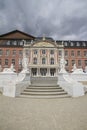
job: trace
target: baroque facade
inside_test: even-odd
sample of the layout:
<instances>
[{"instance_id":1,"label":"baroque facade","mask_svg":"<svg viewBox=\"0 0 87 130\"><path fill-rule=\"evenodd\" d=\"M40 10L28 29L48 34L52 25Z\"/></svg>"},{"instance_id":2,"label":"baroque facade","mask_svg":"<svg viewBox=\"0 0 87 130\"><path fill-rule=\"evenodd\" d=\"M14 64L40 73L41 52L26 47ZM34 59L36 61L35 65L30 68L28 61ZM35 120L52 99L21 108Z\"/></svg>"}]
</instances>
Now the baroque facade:
<instances>
[{"instance_id":1,"label":"baroque facade","mask_svg":"<svg viewBox=\"0 0 87 130\"><path fill-rule=\"evenodd\" d=\"M77 68L81 68L84 70L87 65L87 41L55 41L54 39L47 37L35 37L25 33L18 30L14 30L14 31L1 35L0 36L0 64L2 68L2 69L10 67L11 63L13 63L15 68L16 72L20 72L23 68L22 61L23 57L23 53L25 53L27 59L28 65L30 72L31 76L57 76L58 72L60 68L60 61L62 54L63 51L64 53L64 57L66 61L66 70L69 72L71 72L74 64L76 64Z\"/></svg>"}]
</instances>

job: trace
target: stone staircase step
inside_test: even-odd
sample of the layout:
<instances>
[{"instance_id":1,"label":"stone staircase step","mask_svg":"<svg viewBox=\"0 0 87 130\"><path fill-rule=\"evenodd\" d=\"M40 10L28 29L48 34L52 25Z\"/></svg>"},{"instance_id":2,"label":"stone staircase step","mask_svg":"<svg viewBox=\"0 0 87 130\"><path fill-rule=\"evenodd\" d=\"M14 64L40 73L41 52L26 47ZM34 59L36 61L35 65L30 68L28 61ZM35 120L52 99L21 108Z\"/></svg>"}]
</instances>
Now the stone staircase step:
<instances>
[{"instance_id":1,"label":"stone staircase step","mask_svg":"<svg viewBox=\"0 0 87 130\"><path fill-rule=\"evenodd\" d=\"M61 87L27 87L29 88L25 88L28 89L61 89Z\"/></svg>"},{"instance_id":2,"label":"stone staircase step","mask_svg":"<svg viewBox=\"0 0 87 130\"><path fill-rule=\"evenodd\" d=\"M41 91L37 92L36 91L32 92L34 91L28 92L23 91L21 94L22 95L45 95L43 96L48 95L62 95L67 94L64 90L63 92L59 92L55 91L57 92L51 92L49 91L45 92L47 91L43 92L44 91L40 92Z\"/></svg>"},{"instance_id":3,"label":"stone staircase step","mask_svg":"<svg viewBox=\"0 0 87 130\"><path fill-rule=\"evenodd\" d=\"M54 89L53 88L51 89L43 89L37 88L39 89L35 89L29 88L31 89L25 89L24 92L61 92L65 90L61 89L56 89L58 88Z\"/></svg>"},{"instance_id":4,"label":"stone staircase step","mask_svg":"<svg viewBox=\"0 0 87 130\"><path fill-rule=\"evenodd\" d=\"M71 98L71 96L67 95L20 95L20 98L27 98L40 99L38 98L43 99L49 99L62 98Z\"/></svg>"}]
</instances>

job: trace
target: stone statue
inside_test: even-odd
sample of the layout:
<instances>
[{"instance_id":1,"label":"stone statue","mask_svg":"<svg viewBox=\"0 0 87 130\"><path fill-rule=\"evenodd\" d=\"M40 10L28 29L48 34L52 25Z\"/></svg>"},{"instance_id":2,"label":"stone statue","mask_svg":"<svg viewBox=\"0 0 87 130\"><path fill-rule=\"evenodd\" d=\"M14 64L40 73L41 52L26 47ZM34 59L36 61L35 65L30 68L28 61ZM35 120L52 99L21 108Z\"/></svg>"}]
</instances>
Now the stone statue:
<instances>
[{"instance_id":1,"label":"stone statue","mask_svg":"<svg viewBox=\"0 0 87 130\"><path fill-rule=\"evenodd\" d=\"M87 66L85 66L85 73L87 73Z\"/></svg>"},{"instance_id":2,"label":"stone statue","mask_svg":"<svg viewBox=\"0 0 87 130\"><path fill-rule=\"evenodd\" d=\"M72 74L83 74L84 73L82 68L77 68L75 63L73 66L72 72L73 70Z\"/></svg>"},{"instance_id":3,"label":"stone statue","mask_svg":"<svg viewBox=\"0 0 87 130\"><path fill-rule=\"evenodd\" d=\"M28 68L28 62L29 62L27 57L26 56L25 52L23 52L23 58L22 62L23 70L29 71Z\"/></svg>"},{"instance_id":4,"label":"stone statue","mask_svg":"<svg viewBox=\"0 0 87 130\"><path fill-rule=\"evenodd\" d=\"M65 67L66 63L65 59L62 59L61 57L60 62L60 73L66 73Z\"/></svg>"},{"instance_id":5,"label":"stone statue","mask_svg":"<svg viewBox=\"0 0 87 130\"><path fill-rule=\"evenodd\" d=\"M73 70L74 72L77 68L75 63L73 66L72 72Z\"/></svg>"},{"instance_id":6,"label":"stone statue","mask_svg":"<svg viewBox=\"0 0 87 130\"><path fill-rule=\"evenodd\" d=\"M66 73L65 66L67 62L65 61L64 56L64 50L62 50L62 56L60 60L60 73Z\"/></svg>"}]
</instances>

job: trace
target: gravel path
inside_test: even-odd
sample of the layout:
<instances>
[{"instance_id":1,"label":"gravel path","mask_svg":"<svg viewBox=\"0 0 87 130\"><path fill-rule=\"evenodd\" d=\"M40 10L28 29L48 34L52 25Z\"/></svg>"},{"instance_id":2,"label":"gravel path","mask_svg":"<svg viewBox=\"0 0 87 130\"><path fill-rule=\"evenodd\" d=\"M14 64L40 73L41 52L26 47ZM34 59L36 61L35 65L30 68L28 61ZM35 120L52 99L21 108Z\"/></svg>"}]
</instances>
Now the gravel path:
<instances>
[{"instance_id":1,"label":"gravel path","mask_svg":"<svg viewBox=\"0 0 87 130\"><path fill-rule=\"evenodd\" d=\"M13 98L5 97L0 95L0 130L87 130L87 95L77 98L67 98L49 99L38 99L20 98Z\"/></svg>"}]
</instances>

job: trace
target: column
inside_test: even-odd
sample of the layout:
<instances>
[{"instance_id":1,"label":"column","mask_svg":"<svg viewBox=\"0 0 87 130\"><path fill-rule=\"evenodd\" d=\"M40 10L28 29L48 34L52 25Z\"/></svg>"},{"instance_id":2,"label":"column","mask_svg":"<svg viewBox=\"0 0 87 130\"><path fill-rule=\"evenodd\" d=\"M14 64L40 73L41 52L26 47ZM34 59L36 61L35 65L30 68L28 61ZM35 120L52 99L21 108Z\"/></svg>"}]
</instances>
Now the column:
<instances>
[{"instance_id":1,"label":"column","mask_svg":"<svg viewBox=\"0 0 87 130\"><path fill-rule=\"evenodd\" d=\"M50 76L50 68L47 68L47 76Z\"/></svg>"}]
</instances>

